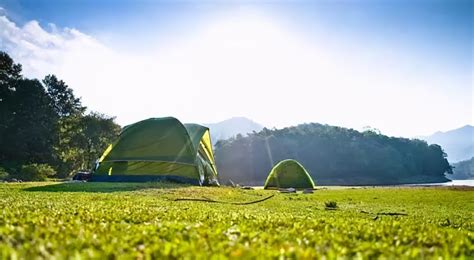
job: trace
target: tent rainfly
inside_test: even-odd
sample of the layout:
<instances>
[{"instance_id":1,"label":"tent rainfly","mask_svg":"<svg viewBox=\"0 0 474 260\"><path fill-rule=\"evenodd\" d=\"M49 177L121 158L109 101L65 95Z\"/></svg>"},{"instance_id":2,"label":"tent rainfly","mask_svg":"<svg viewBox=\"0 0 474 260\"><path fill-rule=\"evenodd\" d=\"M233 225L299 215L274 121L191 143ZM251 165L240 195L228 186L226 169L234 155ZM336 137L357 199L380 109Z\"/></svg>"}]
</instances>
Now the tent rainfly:
<instances>
[{"instance_id":1,"label":"tent rainfly","mask_svg":"<svg viewBox=\"0 0 474 260\"><path fill-rule=\"evenodd\" d=\"M268 176L264 185L264 189L280 188L295 188L304 189L309 188L313 189L315 185L311 177L302 165L295 160L287 159L280 162L273 167Z\"/></svg>"},{"instance_id":2,"label":"tent rainfly","mask_svg":"<svg viewBox=\"0 0 474 260\"><path fill-rule=\"evenodd\" d=\"M201 185L218 185L217 174L210 136L209 128L196 124L183 124L175 118L171 117L151 118L124 127L118 139L108 147L99 160L92 177L91 181L130 181L134 182L149 181L171 181Z\"/></svg>"}]
</instances>

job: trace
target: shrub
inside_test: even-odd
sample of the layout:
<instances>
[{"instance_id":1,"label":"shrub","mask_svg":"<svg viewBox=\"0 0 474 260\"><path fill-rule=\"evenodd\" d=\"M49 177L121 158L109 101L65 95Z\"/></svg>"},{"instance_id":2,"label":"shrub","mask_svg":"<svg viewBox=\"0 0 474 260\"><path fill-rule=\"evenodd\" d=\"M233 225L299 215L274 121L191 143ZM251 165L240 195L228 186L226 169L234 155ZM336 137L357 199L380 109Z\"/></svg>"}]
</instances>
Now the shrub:
<instances>
[{"instance_id":1,"label":"shrub","mask_svg":"<svg viewBox=\"0 0 474 260\"><path fill-rule=\"evenodd\" d=\"M337 202L333 201L327 201L323 204L325 204L325 208L328 209L336 209L337 207Z\"/></svg>"},{"instance_id":2,"label":"shrub","mask_svg":"<svg viewBox=\"0 0 474 260\"><path fill-rule=\"evenodd\" d=\"M50 177L53 177L56 173L56 171L50 165L46 164L38 164L32 163L34 164L28 164L21 167L20 173L18 177L22 180L27 181L43 181Z\"/></svg>"},{"instance_id":3,"label":"shrub","mask_svg":"<svg viewBox=\"0 0 474 260\"><path fill-rule=\"evenodd\" d=\"M0 180L4 180L8 179L9 175L10 175L4 168L0 167Z\"/></svg>"}]
</instances>

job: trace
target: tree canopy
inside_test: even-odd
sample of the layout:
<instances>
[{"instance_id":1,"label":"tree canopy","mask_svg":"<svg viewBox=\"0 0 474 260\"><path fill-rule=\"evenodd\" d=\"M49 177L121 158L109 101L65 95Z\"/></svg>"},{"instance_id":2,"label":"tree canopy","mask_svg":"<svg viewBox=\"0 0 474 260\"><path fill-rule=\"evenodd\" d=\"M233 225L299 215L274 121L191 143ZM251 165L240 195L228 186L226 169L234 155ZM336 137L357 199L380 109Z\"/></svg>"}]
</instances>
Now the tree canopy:
<instances>
[{"instance_id":1,"label":"tree canopy","mask_svg":"<svg viewBox=\"0 0 474 260\"><path fill-rule=\"evenodd\" d=\"M391 137L386 136L371 130L361 132L351 129L313 123L275 130L264 129L259 132L254 132L245 137L241 136L222 141L216 142L216 161L222 183L232 179L232 181L248 185L263 185L268 173L274 164L281 160L288 159L295 159L302 163L315 180L320 184L360 185L367 184L387 184L448 181L443 174L452 172L451 167L446 159L446 155L439 145L428 145L425 141Z\"/></svg>"},{"instance_id":2,"label":"tree canopy","mask_svg":"<svg viewBox=\"0 0 474 260\"><path fill-rule=\"evenodd\" d=\"M27 78L22 75L22 66L15 63L7 53L0 51L0 167L5 179L6 174L16 177L33 176L29 179L39 179L34 174L52 177L67 177L75 171L92 167L93 163L107 146L119 133L120 127L114 122L114 118L97 113L86 113L86 107L82 105L81 100L75 96L73 90L63 81L59 79L54 75L48 75L42 81ZM29 174L22 174L26 168Z\"/></svg>"}]
</instances>

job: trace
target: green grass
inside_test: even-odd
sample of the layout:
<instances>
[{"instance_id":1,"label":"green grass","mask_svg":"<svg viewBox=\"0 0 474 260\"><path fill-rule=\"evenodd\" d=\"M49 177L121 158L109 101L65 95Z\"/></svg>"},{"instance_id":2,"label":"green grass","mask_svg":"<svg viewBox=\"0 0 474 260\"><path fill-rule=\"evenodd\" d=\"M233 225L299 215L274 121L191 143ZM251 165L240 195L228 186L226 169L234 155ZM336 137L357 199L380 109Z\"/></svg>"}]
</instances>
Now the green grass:
<instances>
[{"instance_id":1,"label":"green grass","mask_svg":"<svg viewBox=\"0 0 474 260\"><path fill-rule=\"evenodd\" d=\"M181 257L204 258L216 257L247 258L312 258L321 256L334 257L377 257L384 256L390 258L474 257L474 190L465 188L385 188L321 189L312 194L281 194L275 191L226 188L182 186L174 184L80 183L61 184L55 183L32 183L10 184L0 184L0 258L22 258L29 259L33 257L54 258L166 258ZM173 201L178 198L206 198L219 201L240 202L259 200L273 194L276 196L262 202L248 205L237 205L192 201ZM325 202L337 202L337 207L328 208Z\"/></svg>"}]
</instances>

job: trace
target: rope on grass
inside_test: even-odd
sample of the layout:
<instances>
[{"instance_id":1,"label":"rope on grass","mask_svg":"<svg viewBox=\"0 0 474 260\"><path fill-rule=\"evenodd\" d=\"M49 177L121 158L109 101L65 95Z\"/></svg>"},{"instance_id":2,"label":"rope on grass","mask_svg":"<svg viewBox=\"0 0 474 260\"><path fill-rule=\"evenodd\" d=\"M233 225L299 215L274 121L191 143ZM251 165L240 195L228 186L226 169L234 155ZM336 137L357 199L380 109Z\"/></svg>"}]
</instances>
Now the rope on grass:
<instances>
[{"instance_id":1,"label":"rope on grass","mask_svg":"<svg viewBox=\"0 0 474 260\"><path fill-rule=\"evenodd\" d=\"M408 216L408 214L407 213L391 212L387 212L373 213L362 210L361 209L360 213L376 215L380 215L397 216Z\"/></svg>"},{"instance_id":2,"label":"rope on grass","mask_svg":"<svg viewBox=\"0 0 474 260\"><path fill-rule=\"evenodd\" d=\"M246 205L253 204L265 201L275 196L274 194L272 195L271 195L262 199L257 200L248 202L237 202L219 201L207 198L177 198L172 201L195 201L213 203L231 204L234 205Z\"/></svg>"}]
</instances>

